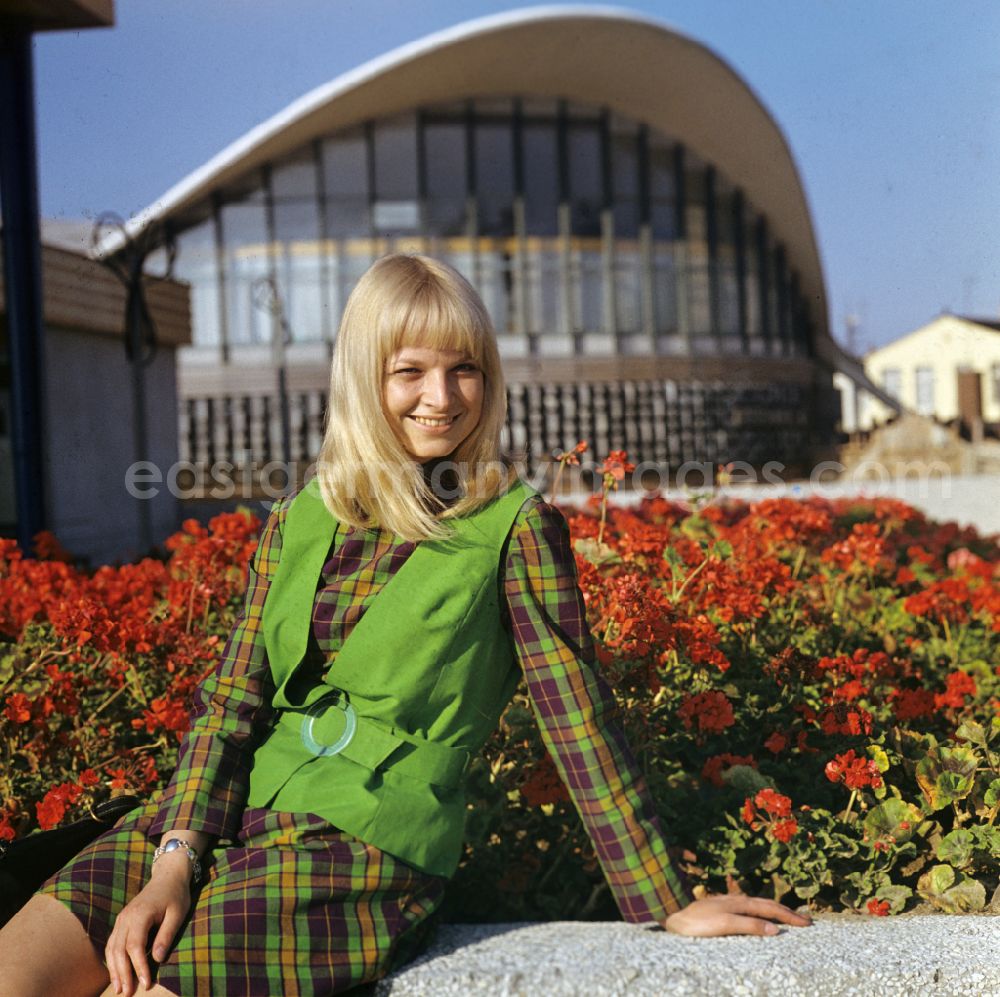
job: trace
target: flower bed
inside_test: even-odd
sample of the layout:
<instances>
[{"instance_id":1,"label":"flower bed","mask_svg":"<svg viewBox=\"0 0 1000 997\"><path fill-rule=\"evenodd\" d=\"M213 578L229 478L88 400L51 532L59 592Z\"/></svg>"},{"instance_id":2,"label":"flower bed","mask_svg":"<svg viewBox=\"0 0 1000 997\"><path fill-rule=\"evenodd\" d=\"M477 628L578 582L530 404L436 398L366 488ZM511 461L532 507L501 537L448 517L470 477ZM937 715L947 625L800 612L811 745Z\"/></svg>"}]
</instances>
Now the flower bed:
<instances>
[{"instance_id":1,"label":"flower bed","mask_svg":"<svg viewBox=\"0 0 1000 997\"><path fill-rule=\"evenodd\" d=\"M769 500L677 503L651 496L632 509L604 505L604 495L583 509L567 510L601 671L622 705L620 715L680 861L693 879L713 891L739 888L817 907L897 914L923 901L943 911L984 910L998 888L1000 783L1000 552L995 542L949 524L942 527L897 500ZM166 545L168 557L81 575L49 536L41 537L41 560L24 560L10 541L0 541L0 835L7 838L78 816L92 800L121 790L149 793L169 778L194 685L211 666L236 618L260 521L242 511L213 518L206 530L191 520ZM506 921L617 915L590 845L537 734L523 685L470 774L469 845L444 907L449 919ZM612 485L625 464L624 455L611 456L605 482Z\"/></svg>"}]
</instances>

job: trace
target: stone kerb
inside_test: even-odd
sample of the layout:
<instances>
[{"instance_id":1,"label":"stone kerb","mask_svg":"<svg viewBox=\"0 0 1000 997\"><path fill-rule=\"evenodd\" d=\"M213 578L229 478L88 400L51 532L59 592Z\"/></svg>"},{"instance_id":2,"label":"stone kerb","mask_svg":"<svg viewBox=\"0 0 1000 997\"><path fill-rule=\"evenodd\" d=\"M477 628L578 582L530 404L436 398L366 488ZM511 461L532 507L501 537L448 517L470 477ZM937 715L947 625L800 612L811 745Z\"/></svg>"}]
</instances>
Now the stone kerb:
<instances>
[{"instance_id":1,"label":"stone kerb","mask_svg":"<svg viewBox=\"0 0 1000 997\"><path fill-rule=\"evenodd\" d=\"M1000 994L1000 916L919 914L884 918L819 914L810 928L785 928L775 937L686 938L621 922L561 922L484 925L440 925L428 952L396 973L378 982L368 993L380 997L471 997L479 994L494 997L653 997L698 995L792 997L838 995L865 997L983 997Z\"/></svg>"}]
</instances>

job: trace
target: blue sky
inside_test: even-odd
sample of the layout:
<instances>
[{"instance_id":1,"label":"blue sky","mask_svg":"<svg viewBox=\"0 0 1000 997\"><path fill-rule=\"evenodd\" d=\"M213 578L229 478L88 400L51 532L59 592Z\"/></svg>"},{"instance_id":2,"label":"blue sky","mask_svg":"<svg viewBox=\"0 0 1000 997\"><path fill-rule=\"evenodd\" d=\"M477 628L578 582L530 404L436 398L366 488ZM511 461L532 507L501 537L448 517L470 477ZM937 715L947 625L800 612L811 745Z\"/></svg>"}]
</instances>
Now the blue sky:
<instances>
[{"instance_id":1,"label":"blue sky","mask_svg":"<svg viewBox=\"0 0 1000 997\"><path fill-rule=\"evenodd\" d=\"M1000 318L1000 4L991 0L638 0L624 8L652 15L696 38L729 62L769 108L789 140L809 197L825 272L834 334L842 341L846 315L857 315L859 349L884 343L928 321L942 310ZM481 0L366 0L117 0L115 28L38 35L35 43L42 215L80 218L111 210L126 216L141 209L231 141L317 85L391 48L477 16L513 9L510 3Z\"/></svg>"}]
</instances>

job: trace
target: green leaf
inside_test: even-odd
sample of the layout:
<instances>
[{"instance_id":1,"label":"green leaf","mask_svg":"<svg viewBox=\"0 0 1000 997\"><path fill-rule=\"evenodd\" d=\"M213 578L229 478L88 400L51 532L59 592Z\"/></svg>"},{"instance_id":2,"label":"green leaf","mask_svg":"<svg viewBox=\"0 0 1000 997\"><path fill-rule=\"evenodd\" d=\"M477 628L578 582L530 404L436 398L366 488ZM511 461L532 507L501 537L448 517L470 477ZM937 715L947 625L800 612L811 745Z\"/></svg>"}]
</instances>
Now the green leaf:
<instances>
[{"instance_id":1,"label":"green leaf","mask_svg":"<svg viewBox=\"0 0 1000 997\"><path fill-rule=\"evenodd\" d=\"M703 517L696 513L688 516L679 524L679 530L686 536L696 541L707 536L711 537L712 533L711 523Z\"/></svg>"},{"instance_id":2,"label":"green leaf","mask_svg":"<svg viewBox=\"0 0 1000 997\"><path fill-rule=\"evenodd\" d=\"M948 833L939 844L936 850L936 855L939 860L959 869L963 868L971 862L976 842L974 835L967 829L959 828Z\"/></svg>"},{"instance_id":3,"label":"green leaf","mask_svg":"<svg viewBox=\"0 0 1000 997\"><path fill-rule=\"evenodd\" d=\"M980 762L979 756L975 750L967 746L960 745L953 747L941 747L939 752L941 766L943 770L963 776L973 776Z\"/></svg>"},{"instance_id":4,"label":"green leaf","mask_svg":"<svg viewBox=\"0 0 1000 997\"><path fill-rule=\"evenodd\" d=\"M908 887L901 885L890 884L882 887L877 891L876 896L878 900L888 901L891 913L896 914L900 913L904 910L907 900L912 897L913 891Z\"/></svg>"},{"instance_id":5,"label":"green leaf","mask_svg":"<svg viewBox=\"0 0 1000 997\"><path fill-rule=\"evenodd\" d=\"M971 720L965 720L959 727L956 732L956 736L975 744L979 745L986 746L987 742L987 738L985 730L979 723Z\"/></svg>"},{"instance_id":6,"label":"green leaf","mask_svg":"<svg viewBox=\"0 0 1000 997\"><path fill-rule=\"evenodd\" d=\"M897 845L907 841L914 835L922 816L918 808L895 797L891 797L869 811L864 820L864 828L870 839L875 840L890 837L895 838Z\"/></svg>"},{"instance_id":7,"label":"green leaf","mask_svg":"<svg viewBox=\"0 0 1000 997\"><path fill-rule=\"evenodd\" d=\"M681 556L674 547L668 544L664 550L663 556L672 569L684 568L684 562Z\"/></svg>"},{"instance_id":8,"label":"green leaf","mask_svg":"<svg viewBox=\"0 0 1000 997\"><path fill-rule=\"evenodd\" d=\"M977 760L971 749L952 749L940 748L937 756L929 755L921 759L917 764L915 774L919 786L932 811L939 810L968 795L973 786Z\"/></svg>"},{"instance_id":9,"label":"green leaf","mask_svg":"<svg viewBox=\"0 0 1000 997\"><path fill-rule=\"evenodd\" d=\"M717 539L713 547L713 553L718 557L724 559L730 558L733 554L733 548L731 543L724 539Z\"/></svg>"},{"instance_id":10,"label":"green leaf","mask_svg":"<svg viewBox=\"0 0 1000 997\"><path fill-rule=\"evenodd\" d=\"M954 884L956 875L955 870L949 865L936 865L921 877L918 883L918 890L923 897L929 893L935 895L942 894Z\"/></svg>"},{"instance_id":11,"label":"green leaf","mask_svg":"<svg viewBox=\"0 0 1000 997\"><path fill-rule=\"evenodd\" d=\"M972 774L966 775L954 772L943 772L938 777L936 785L943 798L946 798L947 803L956 802L966 797L973 788L974 780Z\"/></svg>"},{"instance_id":12,"label":"green leaf","mask_svg":"<svg viewBox=\"0 0 1000 997\"><path fill-rule=\"evenodd\" d=\"M976 847L988 853L994 859L1000 859L1000 827L992 825L983 825L970 829L976 840Z\"/></svg>"},{"instance_id":13,"label":"green leaf","mask_svg":"<svg viewBox=\"0 0 1000 997\"><path fill-rule=\"evenodd\" d=\"M14 677L16 656L13 652L0 655L0 688L8 682Z\"/></svg>"},{"instance_id":14,"label":"green leaf","mask_svg":"<svg viewBox=\"0 0 1000 997\"><path fill-rule=\"evenodd\" d=\"M976 912L983 910L986 905L986 893L984 885L977 880L958 872L948 865L937 865L918 879L917 891L919 895L939 909L947 913Z\"/></svg>"},{"instance_id":15,"label":"green leaf","mask_svg":"<svg viewBox=\"0 0 1000 997\"><path fill-rule=\"evenodd\" d=\"M596 539L581 537L574 540L574 547L577 552L588 561L598 567L607 564L613 564L622 563L622 559L610 546L603 542L598 543Z\"/></svg>"},{"instance_id":16,"label":"green leaf","mask_svg":"<svg viewBox=\"0 0 1000 997\"><path fill-rule=\"evenodd\" d=\"M1000 804L1000 778L991 781L988 786L985 792L984 799L986 806L991 808Z\"/></svg>"},{"instance_id":17,"label":"green leaf","mask_svg":"<svg viewBox=\"0 0 1000 997\"><path fill-rule=\"evenodd\" d=\"M890 764L888 756L885 750L878 745L874 744L870 744L867 749L869 754L876 763L879 772L884 773L890 768Z\"/></svg>"}]
</instances>

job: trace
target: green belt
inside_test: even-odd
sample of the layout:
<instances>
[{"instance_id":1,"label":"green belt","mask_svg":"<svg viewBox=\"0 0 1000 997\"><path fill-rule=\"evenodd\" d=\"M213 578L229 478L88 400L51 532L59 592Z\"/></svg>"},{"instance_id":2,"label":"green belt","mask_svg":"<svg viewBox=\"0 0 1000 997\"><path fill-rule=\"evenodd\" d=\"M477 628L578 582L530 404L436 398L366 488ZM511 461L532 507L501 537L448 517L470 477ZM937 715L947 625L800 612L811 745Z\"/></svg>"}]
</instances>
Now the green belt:
<instances>
[{"instance_id":1,"label":"green belt","mask_svg":"<svg viewBox=\"0 0 1000 997\"><path fill-rule=\"evenodd\" d=\"M334 690L319 699L304 711L280 710L277 723L296 731L309 751L318 756L340 754L352 761L374 771L391 755L406 744L410 747L391 762L392 769L411 777L450 788L458 787L472 757L468 751L404 733L385 723L357 714L341 690Z\"/></svg>"}]
</instances>

